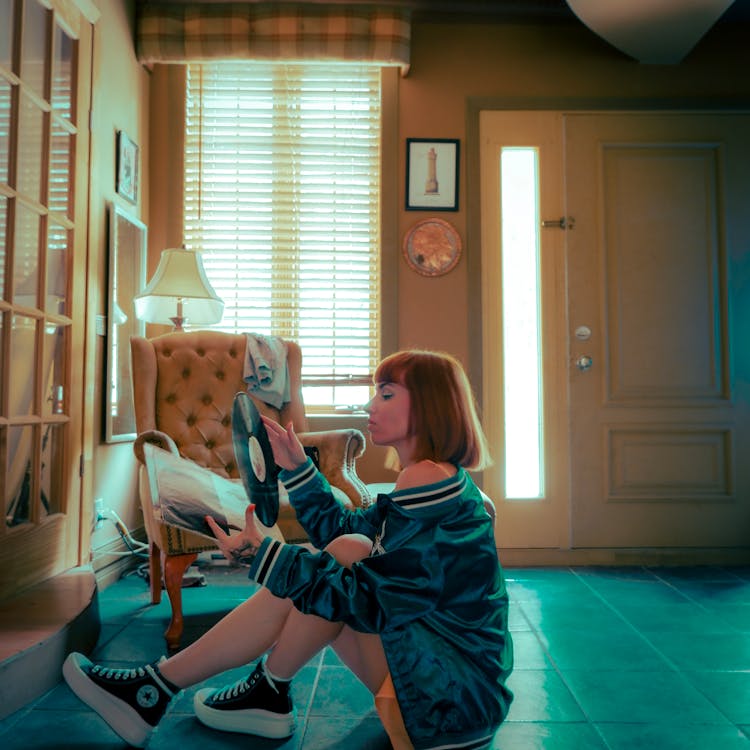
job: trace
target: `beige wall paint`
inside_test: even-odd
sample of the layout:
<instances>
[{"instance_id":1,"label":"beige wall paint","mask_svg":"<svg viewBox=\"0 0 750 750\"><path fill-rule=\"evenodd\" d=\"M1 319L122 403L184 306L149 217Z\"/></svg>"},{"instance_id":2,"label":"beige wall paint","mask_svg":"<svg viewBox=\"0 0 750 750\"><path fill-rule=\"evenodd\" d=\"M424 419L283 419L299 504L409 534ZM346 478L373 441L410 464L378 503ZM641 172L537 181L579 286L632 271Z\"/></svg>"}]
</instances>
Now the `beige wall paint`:
<instances>
[{"instance_id":1,"label":"beige wall paint","mask_svg":"<svg viewBox=\"0 0 750 750\"><path fill-rule=\"evenodd\" d=\"M114 509L132 530L143 525L136 485L136 463L131 443L105 444L103 440L103 400L106 338L96 334L95 316L105 316L107 308L107 265L108 261L107 202L113 202L148 225L149 185L144 176L145 167L149 162L148 122L150 73L136 61L133 40L135 9L133 0L100 0L101 16L95 27L93 74L93 104L91 146L91 178L89 251L93 254L98 277L89 282L89 364L95 368L90 380L95 444L85 470L91 473L89 484L91 488L90 508L97 497L103 498L105 506ZM140 174L137 206L117 195L115 190L116 132L123 129L140 148ZM94 552L120 538L113 524L107 523L93 534L91 545Z\"/></svg>"}]
</instances>

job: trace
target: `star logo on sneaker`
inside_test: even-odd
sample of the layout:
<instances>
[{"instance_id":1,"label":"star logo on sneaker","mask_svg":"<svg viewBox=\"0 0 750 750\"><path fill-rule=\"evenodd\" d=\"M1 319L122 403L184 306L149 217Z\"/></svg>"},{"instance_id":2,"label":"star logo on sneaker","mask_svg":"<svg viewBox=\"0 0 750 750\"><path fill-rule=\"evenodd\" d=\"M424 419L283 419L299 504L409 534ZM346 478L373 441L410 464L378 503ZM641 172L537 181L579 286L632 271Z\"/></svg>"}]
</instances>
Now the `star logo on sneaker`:
<instances>
[{"instance_id":1,"label":"star logo on sneaker","mask_svg":"<svg viewBox=\"0 0 750 750\"><path fill-rule=\"evenodd\" d=\"M143 708L151 708L157 704L159 697L158 691L153 685L143 685L138 689L136 696L136 700L139 706Z\"/></svg>"}]
</instances>

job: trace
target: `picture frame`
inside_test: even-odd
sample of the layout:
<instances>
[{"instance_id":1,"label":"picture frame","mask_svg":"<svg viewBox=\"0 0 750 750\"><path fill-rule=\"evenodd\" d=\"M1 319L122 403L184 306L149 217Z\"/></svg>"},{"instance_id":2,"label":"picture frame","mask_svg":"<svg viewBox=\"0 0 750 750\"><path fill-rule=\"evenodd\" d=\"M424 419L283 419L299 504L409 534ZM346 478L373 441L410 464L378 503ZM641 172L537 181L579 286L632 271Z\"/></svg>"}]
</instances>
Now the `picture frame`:
<instances>
[{"instance_id":1,"label":"picture frame","mask_svg":"<svg viewBox=\"0 0 750 750\"><path fill-rule=\"evenodd\" d=\"M453 139L407 138L406 143L406 171L405 210L410 211L422 210L437 211L457 211L459 198L459 170L460 140Z\"/></svg>"},{"instance_id":2,"label":"picture frame","mask_svg":"<svg viewBox=\"0 0 750 750\"><path fill-rule=\"evenodd\" d=\"M116 193L133 204L137 204L139 172L138 167L139 147L127 135L124 131L117 131L116 160Z\"/></svg>"},{"instance_id":3,"label":"picture frame","mask_svg":"<svg viewBox=\"0 0 750 750\"><path fill-rule=\"evenodd\" d=\"M147 268L147 228L145 224L111 201L108 205L108 238L109 246L108 269L108 298L106 322L106 384L104 390L104 422L105 442L112 443L131 441L137 437L132 389L132 375L130 367L130 336L144 336L146 324L135 316L134 297L145 289Z\"/></svg>"}]
</instances>

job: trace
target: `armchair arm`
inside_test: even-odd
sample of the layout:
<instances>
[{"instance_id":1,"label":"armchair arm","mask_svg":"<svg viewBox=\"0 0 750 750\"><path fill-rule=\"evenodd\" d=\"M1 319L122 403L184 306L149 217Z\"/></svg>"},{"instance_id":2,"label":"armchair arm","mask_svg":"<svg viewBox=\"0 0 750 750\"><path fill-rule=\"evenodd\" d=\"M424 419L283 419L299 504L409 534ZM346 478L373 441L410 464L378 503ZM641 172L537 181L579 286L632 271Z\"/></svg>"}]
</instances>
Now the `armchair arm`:
<instances>
[{"instance_id":1,"label":"armchair arm","mask_svg":"<svg viewBox=\"0 0 750 750\"><path fill-rule=\"evenodd\" d=\"M492 520L494 526L496 519L496 507L493 500L482 490L480 489L480 494L482 498L485 509Z\"/></svg>"},{"instance_id":2,"label":"armchair arm","mask_svg":"<svg viewBox=\"0 0 750 750\"><path fill-rule=\"evenodd\" d=\"M365 441L363 434L353 427L333 430L301 433L297 436L304 447L317 447L319 454L321 472L332 486L340 488L349 497L355 508L368 506L372 500L366 486L357 476L355 464L357 458L364 453Z\"/></svg>"},{"instance_id":3,"label":"armchair arm","mask_svg":"<svg viewBox=\"0 0 750 750\"><path fill-rule=\"evenodd\" d=\"M143 447L144 443L150 443L155 445L176 455L180 455L175 441L167 434L159 430L151 429L140 433L136 438L133 445L133 449L137 459L143 465L145 465L145 459Z\"/></svg>"}]
</instances>

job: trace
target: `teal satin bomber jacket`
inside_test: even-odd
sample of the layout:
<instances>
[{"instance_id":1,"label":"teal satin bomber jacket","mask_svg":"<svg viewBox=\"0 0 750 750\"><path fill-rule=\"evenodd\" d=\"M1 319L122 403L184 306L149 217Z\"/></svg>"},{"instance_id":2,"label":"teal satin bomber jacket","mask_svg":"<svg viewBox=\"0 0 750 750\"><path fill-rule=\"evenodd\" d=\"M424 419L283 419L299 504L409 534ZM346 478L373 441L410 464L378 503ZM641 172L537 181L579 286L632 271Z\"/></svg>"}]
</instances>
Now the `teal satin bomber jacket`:
<instances>
[{"instance_id":1,"label":"teal satin bomber jacket","mask_svg":"<svg viewBox=\"0 0 750 750\"><path fill-rule=\"evenodd\" d=\"M335 500L326 480L308 459L300 468L279 474L299 519L316 548L321 549L340 534L361 533L374 540L372 555L346 569L329 554L265 538L251 567L249 576L277 596L291 598L298 610L347 624L357 631L380 634L405 726L415 750L459 748L464 750L490 747L495 731L506 716L513 696L505 684L513 666L513 648L508 626L508 598L501 566L498 562L491 520L484 508L480 492L467 472L460 467L455 475L437 483L381 495L366 509L350 511Z\"/></svg>"}]
</instances>

